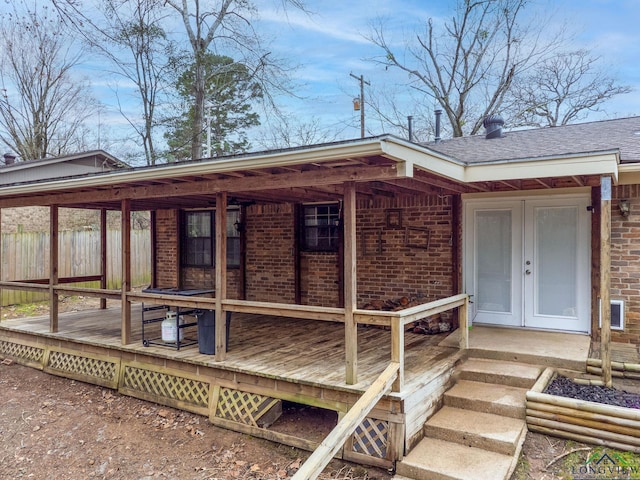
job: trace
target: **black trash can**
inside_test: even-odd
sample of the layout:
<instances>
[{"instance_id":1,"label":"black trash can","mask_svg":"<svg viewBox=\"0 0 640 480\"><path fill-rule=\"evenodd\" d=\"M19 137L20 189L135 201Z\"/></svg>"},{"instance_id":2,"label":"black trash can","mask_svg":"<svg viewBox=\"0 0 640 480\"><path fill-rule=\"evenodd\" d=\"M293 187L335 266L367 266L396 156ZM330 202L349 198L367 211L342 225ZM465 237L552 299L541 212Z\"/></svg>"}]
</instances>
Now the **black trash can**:
<instances>
[{"instance_id":1,"label":"black trash can","mask_svg":"<svg viewBox=\"0 0 640 480\"><path fill-rule=\"evenodd\" d=\"M198 338L199 352L203 354L214 355L215 353L215 310L203 310L198 317L197 325L198 333ZM231 312L226 312L226 337L227 351L228 349Z\"/></svg>"},{"instance_id":2,"label":"black trash can","mask_svg":"<svg viewBox=\"0 0 640 480\"><path fill-rule=\"evenodd\" d=\"M197 323L198 337L199 353L211 355L215 354L215 311L211 310L204 310L198 317Z\"/></svg>"}]
</instances>

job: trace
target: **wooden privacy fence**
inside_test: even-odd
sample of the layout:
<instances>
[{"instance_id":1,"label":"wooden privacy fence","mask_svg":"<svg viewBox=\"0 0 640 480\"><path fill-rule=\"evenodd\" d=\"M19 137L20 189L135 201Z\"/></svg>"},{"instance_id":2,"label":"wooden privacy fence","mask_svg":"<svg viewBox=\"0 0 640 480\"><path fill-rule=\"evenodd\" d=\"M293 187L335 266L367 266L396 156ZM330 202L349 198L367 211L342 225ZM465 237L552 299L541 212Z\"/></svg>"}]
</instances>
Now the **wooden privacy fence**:
<instances>
[{"instance_id":1,"label":"wooden privacy fence","mask_svg":"<svg viewBox=\"0 0 640 480\"><path fill-rule=\"evenodd\" d=\"M49 232L27 232L25 233L7 233L2 235L2 250L0 259L2 263L2 281L27 280L49 278ZM59 277L74 277L100 274L100 231L64 231L59 233ZM131 230L131 268L133 285L144 285L150 283L151 275L151 243L149 230ZM107 235L107 289L119 288L122 276L121 237L121 230L108 230ZM47 300L48 294L35 292L3 289L2 294L2 306ZM100 282L86 282L83 286L99 288Z\"/></svg>"}]
</instances>

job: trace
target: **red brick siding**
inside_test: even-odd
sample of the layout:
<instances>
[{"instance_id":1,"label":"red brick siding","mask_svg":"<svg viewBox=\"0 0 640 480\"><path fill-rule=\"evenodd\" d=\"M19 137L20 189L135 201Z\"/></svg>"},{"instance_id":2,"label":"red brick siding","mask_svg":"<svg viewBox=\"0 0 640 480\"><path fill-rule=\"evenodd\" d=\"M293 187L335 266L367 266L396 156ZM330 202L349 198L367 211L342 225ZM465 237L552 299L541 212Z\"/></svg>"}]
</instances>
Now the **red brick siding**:
<instances>
[{"instance_id":1,"label":"red brick siding","mask_svg":"<svg viewBox=\"0 0 640 480\"><path fill-rule=\"evenodd\" d=\"M616 342L640 344L640 184L614 187L611 212L611 299L620 299L625 301L625 322L623 331L612 331L612 340ZM618 201L622 198L628 199L631 207L631 214L625 218L621 216L618 206Z\"/></svg>"},{"instance_id":2,"label":"red brick siding","mask_svg":"<svg viewBox=\"0 0 640 480\"><path fill-rule=\"evenodd\" d=\"M294 214L292 205L281 204L279 205L255 205L248 208L246 218L246 241L247 247L246 270L246 300L286 303L294 303L295 297L294 244Z\"/></svg>"},{"instance_id":3,"label":"red brick siding","mask_svg":"<svg viewBox=\"0 0 640 480\"><path fill-rule=\"evenodd\" d=\"M420 297L430 301L453 294L453 276L452 217L451 198L434 196L417 198L362 200L357 204L357 260L358 306L374 299L387 299L403 296ZM292 204L256 205L246 208L246 300L291 303L295 302L294 209ZM301 277L301 300L303 304L326 306L339 306L339 254L331 252L302 252L300 261ZM171 286L177 282L177 249L175 237L177 233L177 213L170 215L165 212L158 215L158 286ZM213 284L213 269L185 269L181 273L182 286L197 288ZM430 235L428 249L406 245L406 227L429 229ZM237 270L228 270L228 297L237 296ZM387 214L389 209L401 210L401 228L387 225ZM425 242L423 231L418 242Z\"/></svg>"},{"instance_id":4,"label":"red brick siding","mask_svg":"<svg viewBox=\"0 0 640 480\"><path fill-rule=\"evenodd\" d=\"M157 265L156 274L156 286L162 288L179 287L178 271L179 257L177 231L178 233L178 212L175 210L158 210L156 213L156 250Z\"/></svg>"},{"instance_id":5,"label":"red brick siding","mask_svg":"<svg viewBox=\"0 0 640 480\"><path fill-rule=\"evenodd\" d=\"M358 236L358 305L374 299L384 299L405 296L421 297L429 301L452 295L453 283L452 218L451 197L434 197L426 197L391 199L377 199L370 207L366 201L358 202L357 220ZM427 228L430 234L428 249L406 245L406 227ZM395 228L387 225L387 213L388 209L401 209L401 228ZM409 239L410 243L424 245L425 236L422 232L416 240Z\"/></svg>"},{"instance_id":6,"label":"red brick siding","mask_svg":"<svg viewBox=\"0 0 640 480\"><path fill-rule=\"evenodd\" d=\"M330 307L337 307L339 304L339 273L338 254L333 252L301 252L301 300L303 304Z\"/></svg>"}]
</instances>

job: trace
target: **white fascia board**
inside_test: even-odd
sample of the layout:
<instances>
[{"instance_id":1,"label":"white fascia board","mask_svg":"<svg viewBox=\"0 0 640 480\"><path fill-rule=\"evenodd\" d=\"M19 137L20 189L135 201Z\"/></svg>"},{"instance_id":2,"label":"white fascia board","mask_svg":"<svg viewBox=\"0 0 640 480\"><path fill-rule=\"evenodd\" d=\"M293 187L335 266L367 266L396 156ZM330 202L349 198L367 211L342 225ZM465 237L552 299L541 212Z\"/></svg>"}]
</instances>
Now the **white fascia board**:
<instances>
[{"instance_id":1,"label":"white fascia board","mask_svg":"<svg viewBox=\"0 0 640 480\"><path fill-rule=\"evenodd\" d=\"M463 181L465 168L463 163L446 157L425 147L409 142L394 138L382 139L382 146L385 157L406 163L408 172L413 170L410 166L456 181Z\"/></svg>"},{"instance_id":2,"label":"white fascia board","mask_svg":"<svg viewBox=\"0 0 640 480\"><path fill-rule=\"evenodd\" d=\"M640 184L640 163L634 163L630 164L623 164L618 166L619 174L618 185L625 185Z\"/></svg>"},{"instance_id":3,"label":"white fascia board","mask_svg":"<svg viewBox=\"0 0 640 480\"><path fill-rule=\"evenodd\" d=\"M35 193L52 190L72 188L85 188L107 186L116 184L203 175L264 168L290 166L308 163L319 163L348 158L354 158L384 154L380 138L357 140L346 143L325 145L317 147L297 149L288 151L249 155L243 157L225 158L192 162L169 164L153 167L144 167L131 170L115 171L93 176L86 176L4 187L0 188L0 197L8 196L16 194Z\"/></svg>"},{"instance_id":4,"label":"white fascia board","mask_svg":"<svg viewBox=\"0 0 640 480\"><path fill-rule=\"evenodd\" d=\"M605 153L589 154L540 159L469 165L466 167L465 182L480 182L504 180L512 180L569 176L592 175L610 175L615 183L618 179L619 155L617 150Z\"/></svg>"}]
</instances>

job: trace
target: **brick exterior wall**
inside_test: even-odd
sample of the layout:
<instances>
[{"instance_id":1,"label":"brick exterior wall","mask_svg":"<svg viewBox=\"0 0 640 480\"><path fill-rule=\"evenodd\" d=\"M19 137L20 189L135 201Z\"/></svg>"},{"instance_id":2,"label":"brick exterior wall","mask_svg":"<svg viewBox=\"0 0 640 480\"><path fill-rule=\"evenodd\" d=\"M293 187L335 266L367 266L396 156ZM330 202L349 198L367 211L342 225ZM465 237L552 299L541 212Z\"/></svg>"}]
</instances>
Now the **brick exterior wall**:
<instances>
[{"instance_id":1,"label":"brick exterior wall","mask_svg":"<svg viewBox=\"0 0 640 480\"><path fill-rule=\"evenodd\" d=\"M434 196L412 198L364 200L357 202L357 257L358 306L375 299L387 300L404 296L415 297L428 301L453 295L454 286L452 266L454 259L451 198ZM275 205L253 205L246 209L246 300L285 303L295 303L295 229L294 207L291 203ZM302 304L334 307L339 305L340 262L338 252L300 252L300 291ZM176 245L178 213L164 211L157 214L158 286L177 286L178 253ZM181 288L205 288L214 284L214 269L183 268L179 274ZM227 296L238 299L238 270L230 269L228 275ZM411 229L407 238L407 228Z\"/></svg>"},{"instance_id":2,"label":"brick exterior wall","mask_svg":"<svg viewBox=\"0 0 640 480\"><path fill-rule=\"evenodd\" d=\"M162 288L179 287L178 268L179 263L178 232L178 210L158 210L156 213L156 257L157 261L156 274L156 287Z\"/></svg>"},{"instance_id":3,"label":"brick exterior wall","mask_svg":"<svg viewBox=\"0 0 640 480\"><path fill-rule=\"evenodd\" d=\"M339 257L337 253L329 252L301 252L301 300L303 304L330 307L335 307L339 306L339 278L340 272Z\"/></svg>"},{"instance_id":4,"label":"brick exterior wall","mask_svg":"<svg viewBox=\"0 0 640 480\"><path fill-rule=\"evenodd\" d=\"M627 185L614 188L611 209L611 299L624 300L625 312L624 331L612 330L612 341L640 345L640 185ZM630 206L630 215L625 218L619 212L618 203L621 198L629 200Z\"/></svg>"},{"instance_id":5,"label":"brick exterior wall","mask_svg":"<svg viewBox=\"0 0 640 480\"><path fill-rule=\"evenodd\" d=\"M358 306L370 300L396 298L403 296L416 297L429 301L449 296L458 292L453 292L453 237L451 197L428 196L394 199L380 198L369 205L367 200L358 202L357 220L358 240Z\"/></svg>"},{"instance_id":6,"label":"brick exterior wall","mask_svg":"<svg viewBox=\"0 0 640 480\"><path fill-rule=\"evenodd\" d=\"M246 300L284 303L295 303L295 266L294 251L295 241L293 205L287 204L277 205L255 205L247 208L246 217Z\"/></svg>"}]
</instances>

